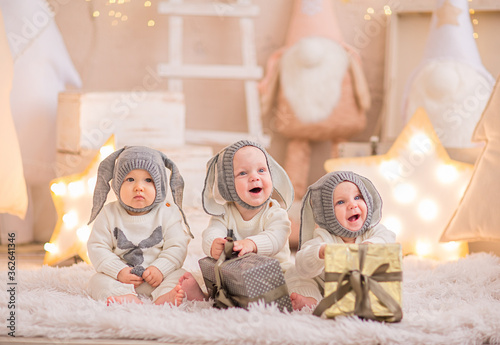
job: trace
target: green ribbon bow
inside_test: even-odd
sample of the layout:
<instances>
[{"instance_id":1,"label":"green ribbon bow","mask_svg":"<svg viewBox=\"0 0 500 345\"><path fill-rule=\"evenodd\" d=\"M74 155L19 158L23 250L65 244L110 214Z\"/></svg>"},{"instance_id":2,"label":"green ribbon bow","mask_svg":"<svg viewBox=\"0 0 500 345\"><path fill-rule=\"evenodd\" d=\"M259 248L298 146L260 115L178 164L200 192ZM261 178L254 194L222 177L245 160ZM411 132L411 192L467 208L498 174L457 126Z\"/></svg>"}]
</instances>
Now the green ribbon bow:
<instances>
[{"instance_id":1,"label":"green ribbon bow","mask_svg":"<svg viewBox=\"0 0 500 345\"><path fill-rule=\"evenodd\" d=\"M343 298L349 291L354 291L355 297L355 306L354 311L348 314L354 314L362 318L390 322L399 322L402 318L402 311L401 307L395 299L389 294L384 289L378 282L385 282L402 281L402 272L386 272L390 265L386 263L378 266L371 275L362 274L368 246L362 243L359 247L359 269L346 270L342 273L332 272L325 272L325 282L338 282L337 290L333 292L322 300L314 310L313 314L317 316L321 316L325 310L331 307ZM379 300L392 314L392 316L376 316L373 312L369 296L370 290Z\"/></svg>"}]
</instances>

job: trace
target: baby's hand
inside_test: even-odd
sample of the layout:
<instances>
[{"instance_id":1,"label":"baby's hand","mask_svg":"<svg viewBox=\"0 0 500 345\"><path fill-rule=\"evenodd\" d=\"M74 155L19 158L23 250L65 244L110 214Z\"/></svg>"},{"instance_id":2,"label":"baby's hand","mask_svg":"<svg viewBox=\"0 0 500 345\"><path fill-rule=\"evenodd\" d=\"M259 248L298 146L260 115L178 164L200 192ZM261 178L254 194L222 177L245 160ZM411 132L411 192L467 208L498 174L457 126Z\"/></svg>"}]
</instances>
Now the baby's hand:
<instances>
[{"instance_id":1,"label":"baby's hand","mask_svg":"<svg viewBox=\"0 0 500 345\"><path fill-rule=\"evenodd\" d=\"M159 269L157 267L153 266L148 266L150 267L146 268L142 276L145 281L150 285L153 287L157 287L163 280L163 275Z\"/></svg>"},{"instance_id":2,"label":"baby's hand","mask_svg":"<svg viewBox=\"0 0 500 345\"><path fill-rule=\"evenodd\" d=\"M117 280L123 283L128 284L133 284L135 288L136 287L143 283L143 279L140 277L129 272L132 270L132 267L125 267L118 273Z\"/></svg>"},{"instance_id":3,"label":"baby's hand","mask_svg":"<svg viewBox=\"0 0 500 345\"><path fill-rule=\"evenodd\" d=\"M252 252L257 253L257 249L256 245L252 240L248 239L243 239L245 240L234 241L233 251L239 252L238 257L242 256L247 253L251 253Z\"/></svg>"},{"instance_id":4,"label":"baby's hand","mask_svg":"<svg viewBox=\"0 0 500 345\"><path fill-rule=\"evenodd\" d=\"M224 238L216 238L213 242L211 246L211 255L214 259L218 260L220 256L224 249L224 244L225 244L227 240Z\"/></svg>"},{"instance_id":5,"label":"baby's hand","mask_svg":"<svg viewBox=\"0 0 500 345\"><path fill-rule=\"evenodd\" d=\"M326 244L322 244L320 247L319 253L319 257L320 259L324 259L325 255L325 252Z\"/></svg>"}]
</instances>

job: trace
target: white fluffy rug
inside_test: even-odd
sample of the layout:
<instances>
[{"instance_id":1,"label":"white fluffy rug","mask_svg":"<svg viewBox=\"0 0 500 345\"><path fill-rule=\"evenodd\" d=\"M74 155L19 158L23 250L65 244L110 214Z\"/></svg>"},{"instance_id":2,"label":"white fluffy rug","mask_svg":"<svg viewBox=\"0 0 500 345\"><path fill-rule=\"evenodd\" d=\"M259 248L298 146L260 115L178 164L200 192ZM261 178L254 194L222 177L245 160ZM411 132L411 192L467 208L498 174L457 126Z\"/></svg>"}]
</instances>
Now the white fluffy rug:
<instances>
[{"instance_id":1,"label":"white fluffy rug","mask_svg":"<svg viewBox=\"0 0 500 345\"><path fill-rule=\"evenodd\" d=\"M403 305L403 321L394 325L362 320L355 317L343 317L336 320L325 320L312 315L310 310L283 314L274 307L256 305L248 311L241 309L219 310L212 308L208 302L186 303L178 307L156 306L151 303L107 306L104 302L93 301L87 294L86 283L94 271L92 267L83 263L63 268L44 267L38 270L18 271L18 292L16 296L16 336L60 338L115 338L144 339L191 344L415 344L500 344L500 259L495 256L481 253L471 255L456 262L440 263L409 257L404 258ZM5 316L9 316L6 275L3 271L0 298L0 314L5 325Z\"/></svg>"}]
</instances>

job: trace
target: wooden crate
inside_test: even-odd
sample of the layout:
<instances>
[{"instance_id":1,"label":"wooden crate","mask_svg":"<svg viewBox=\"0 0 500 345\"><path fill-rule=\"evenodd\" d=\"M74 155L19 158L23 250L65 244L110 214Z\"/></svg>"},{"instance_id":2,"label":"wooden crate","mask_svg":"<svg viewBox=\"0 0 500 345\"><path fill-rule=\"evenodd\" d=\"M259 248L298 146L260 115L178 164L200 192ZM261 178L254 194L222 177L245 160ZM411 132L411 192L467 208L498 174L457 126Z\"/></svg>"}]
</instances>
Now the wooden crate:
<instances>
[{"instance_id":1,"label":"wooden crate","mask_svg":"<svg viewBox=\"0 0 500 345\"><path fill-rule=\"evenodd\" d=\"M185 107L183 93L157 92L64 92L59 94L59 99L57 115L57 152L80 154L86 150L98 150L113 133L117 149L126 145L142 145L152 147L179 147L185 144Z\"/></svg>"}]
</instances>

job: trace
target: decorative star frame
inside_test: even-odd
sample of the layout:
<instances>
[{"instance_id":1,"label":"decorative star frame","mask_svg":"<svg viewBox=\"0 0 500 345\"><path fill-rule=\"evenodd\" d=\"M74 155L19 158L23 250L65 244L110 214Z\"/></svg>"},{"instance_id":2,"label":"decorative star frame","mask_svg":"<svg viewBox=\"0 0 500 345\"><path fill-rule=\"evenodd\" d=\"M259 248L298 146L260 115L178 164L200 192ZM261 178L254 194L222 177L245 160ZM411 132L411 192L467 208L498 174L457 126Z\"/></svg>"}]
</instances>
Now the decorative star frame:
<instances>
[{"instance_id":1,"label":"decorative star frame","mask_svg":"<svg viewBox=\"0 0 500 345\"><path fill-rule=\"evenodd\" d=\"M458 204L472 175L473 165L452 160L440 142L424 109L418 109L387 153L383 155L365 157L332 159L325 162L326 171L351 170L370 179L378 190L383 200L382 218L381 223L396 233L398 242L402 244L404 254L414 254L435 259L450 260L465 256L468 252L467 242L438 243L441 235Z\"/></svg>"},{"instance_id":2,"label":"decorative star frame","mask_svg":"<svg viewBox=\"0 0 500 345\"><path fill-rule=\"evenodd\" d=\"M86 169L82 173L66 176L52 180L50 184L52 198L58 215L58 220L50 240L44 247L46 251L44 259L44 264L49 265L53 265L77 255L86 262L90 263L87 252L87 242L91 229L91 224L87 225L91 211L93 198L93 193L96 181L97 172L100 162L115 150L114 138L112 135L101 148ZM112 200L115 195L111 192L108 201Z\"/></svg>"}]
</instances>

